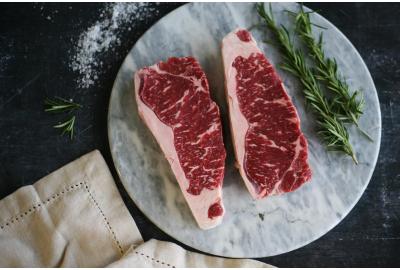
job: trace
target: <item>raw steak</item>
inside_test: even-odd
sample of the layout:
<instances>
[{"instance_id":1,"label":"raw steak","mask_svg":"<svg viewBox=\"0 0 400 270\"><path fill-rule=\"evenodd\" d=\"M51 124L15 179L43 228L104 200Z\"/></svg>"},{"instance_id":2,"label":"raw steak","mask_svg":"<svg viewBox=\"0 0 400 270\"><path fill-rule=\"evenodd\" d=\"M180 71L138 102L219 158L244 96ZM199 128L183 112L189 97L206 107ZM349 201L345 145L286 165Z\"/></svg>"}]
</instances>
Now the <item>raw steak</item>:
<instances>
[{"instance_id":1,"label":"raw steak","mask_svg":"<svg viewBox=\"0 0 400 270\"><path fill-rule=\"evenodd\" d=\"M307 142L300 129L300 121L295 108L286 92L283 84L279 76L260 50L249 31L238 29L225 36L222 43L222 52L225 74L226 92L229 110L232 134L238 168L245 183L253 198L258 199L271 195L293 191L311 178L311 171L307 162L308 150Z\"/></svg>"},{"instance_id":2,"label":"raw steak","mask_svg":"<svg viewBox=\"0 0 400 270\"><path fill-rule=\"evenodd\" d=\"M222 185L224 174L226 152L224 148L219 108L210 98L209 87L205 74L196 60L191 57L174 58L137 71L135 75L135 94L139 113L158 142L168 161L193 214L200 228L205 229L211 228L221 223L224 212L222 201Z\"/></svg>"}]
</instances>

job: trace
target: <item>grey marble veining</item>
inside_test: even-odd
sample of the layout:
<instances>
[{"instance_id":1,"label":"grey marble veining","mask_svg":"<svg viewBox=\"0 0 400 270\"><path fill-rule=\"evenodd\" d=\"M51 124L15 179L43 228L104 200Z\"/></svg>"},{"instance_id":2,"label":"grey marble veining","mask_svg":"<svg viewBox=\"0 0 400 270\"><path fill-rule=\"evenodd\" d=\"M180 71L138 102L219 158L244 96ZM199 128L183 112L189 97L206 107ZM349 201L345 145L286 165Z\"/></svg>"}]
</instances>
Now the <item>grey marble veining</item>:
<instances>
[{"instance_id":1,"label":"grey marble veining","mask_svg":"<svg viewBox=\"0 0 400 270\"><path fill-rule=\"evenodd\" d=\"M316 24L326 27L324 47L328 55L336 57L340 69L346 77L351 88L362 90L367 105L359 124L373 137L374 143L369 142L355 128L350 128L351 139L360 162L357 167L349 158L337 153L327 152L316 135L313 115L305 110L304 99L296 79L278 69L300 115L302 129L309 142L309 158L313 174L312 181L294 192L257 201L252 200L234 166L234 156L230 138L226 104L224 98L224 85L220 46L223 37L238 26L249 28L259 22L253 4L205 3L187 4L162 19L146 32L136 44L126 58L115 81L110 102L108 123L110 147L117 170L126 189L139 208L160 228L178 240L199 250L213 254L231 257L265 257L287 252L305 245L320 237L340 222L354 206L364 191L371 177L378 156L381 132L381 121L378 97L369 72L359 54L345 36L326 20L317 14L312 14L312 19ZM149 131L139 118L133 94L132 74L137 69L174 56L182 56L193 55L199 60L207 75L213 97L221 108L224 128L224 140L228 152L223 192L226 214L220 226L207 231L199 230L194 220L165 158ZM272 47L261 42L269 37L264 32L253 28L252 32L267 56L276 66L280 61L280 54ZM298 6L292 3L273 4L275 16L280 23L290 27L287 15L281 14L283 9L297 10Z\"/></svg>"}]
</instances>

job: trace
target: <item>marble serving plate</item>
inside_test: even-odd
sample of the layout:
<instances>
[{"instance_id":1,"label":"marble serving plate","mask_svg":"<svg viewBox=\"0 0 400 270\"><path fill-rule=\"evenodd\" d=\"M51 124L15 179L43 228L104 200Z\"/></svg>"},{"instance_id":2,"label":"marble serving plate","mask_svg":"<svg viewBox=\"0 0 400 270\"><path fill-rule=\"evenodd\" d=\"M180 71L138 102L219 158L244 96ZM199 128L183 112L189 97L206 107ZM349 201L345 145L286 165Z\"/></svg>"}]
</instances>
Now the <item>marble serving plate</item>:
<instances>
[{"instance_id":1,"label":"marble serving plate","mask_svg":"<svg viewBox=\"0 0 400 270\"><path fill-rule=\"evenodd\" d=\"M369 72L361 57L346 37L334 26L318 14L312 14L312 21L326 28L324 45L327 55L335 57L341 70L352 89L361 89L365 99L365 111L359 123L374 141L370 142L354 128L349 129L351 140L360 163L356 166L350 158L339 153L327 152L316 135L314 115L305 110L303 95L296 79L278 69L281 76L301 118L301 127L309 142L309 160L313 173L312 181L294 192L257 201L251 198L238 172L234 167L234 157L228 123L226 103L224 99L224 82L220 48L220 42L225 35L237 27L251 28L254 36L265 53L275 66L281 61L281 55L271 46L265 45L262 41L269 38L264 31L252 27L260 22L252 3L192 3L180 7L163 18L150 28L138 41L127 56L119 71L114 84L109 106L108 127L110 146L114 162L122 182L132 199L145 215L166 233L189 246L207 253L230 257L262 257L280 254L303 246L321 237L341 221L355 205L364 191L372 175L378 155L381 135L381 118L377 93ZM218 103L221 109L225 144L227 149L226 172L223 187L223 196L226 212L223 223L214 229L203 231L198 228L193 218L168 164L152 135L138 116L132 80L134 71L172 56L189 56L197 57L207 75L213 99ZM279 3L272 6L277 21L291 28L291 20L282 9L297 10L299 5L292 3Z\"/></svg>"}]
</instances>

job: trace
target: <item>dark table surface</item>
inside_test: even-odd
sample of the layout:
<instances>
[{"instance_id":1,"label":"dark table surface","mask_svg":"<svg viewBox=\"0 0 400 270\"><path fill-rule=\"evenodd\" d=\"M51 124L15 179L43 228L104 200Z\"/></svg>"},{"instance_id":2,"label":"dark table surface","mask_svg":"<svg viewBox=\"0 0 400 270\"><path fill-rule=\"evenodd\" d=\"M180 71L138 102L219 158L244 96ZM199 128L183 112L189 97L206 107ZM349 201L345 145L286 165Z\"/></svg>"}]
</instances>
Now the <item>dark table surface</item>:
<instances>
[{"instance_id":1,"label":"dark table surface","mask_svg":"<svg viewBox=\"0 0 400 270\"><path fill-rule=\"evenodd\" d=\"M155 5L156 13L132 25L131 29L119 33L120 43L113 54L102 53L97 56L107 64L102 69L97 83L88 89L80 89L76 83L78 74L70 69L71 57L80 35L98 20L105 4L0 4L0 199L24 185L30 184L65 164L94 149L99 149L105 158L115 178L121 194L145 239L156 238L162 240L176 241L165 234L145 218L143 214L137 209L124 190L116 174L108 145L107 130L107 109L113 81L126 54L140 36L160 18L182 4L176 3ZM398 32L400 25L400 4L379 4L313 3L306 5L318 11L338 27L357 48L370 70L379 95L383 123L381 149L376 169L366 191L356 206L340 224L324 236L310 244L297 250L277 256L262 259L262 261L281 267L303 267L400 266L400 145L399 140L400 122L400 36ZM84 106L77 115L76 138L72 141L51 127L59 119L43 112L43 98L53 96L72 97Z\"/></svg>"}]
</instances>

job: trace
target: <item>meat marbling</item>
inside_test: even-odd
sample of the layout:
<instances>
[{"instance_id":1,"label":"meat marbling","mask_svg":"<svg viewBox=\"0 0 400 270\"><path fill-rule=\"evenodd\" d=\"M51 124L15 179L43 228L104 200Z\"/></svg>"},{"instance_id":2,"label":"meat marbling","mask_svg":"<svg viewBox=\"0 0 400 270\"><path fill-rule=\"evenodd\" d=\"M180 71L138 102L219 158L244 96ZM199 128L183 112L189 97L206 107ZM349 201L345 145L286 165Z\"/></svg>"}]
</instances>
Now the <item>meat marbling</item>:
<instances>
[{"instance_id":1,"label":"meat marbling","mask_svg":"<svg viewBox=\"0 0 400 270\"><path fill-rule=\"evenodd\" d=\"M222 185L224 174L226 152L223 144L222 129L219 109L215 102L211 100L208 83L205 74L196 60L191 57L173 58L166 61L141 69L135 73L134 79L135 85L135 95L140 115L158 142L168 161L190 208L200 228L209 229L221 223L224 212L222 201Z\"/></svg>"},{"instance_id":2,"label":"meat marbling","mask_svg":"<svg viewBox=\"0 0 400 270\"><path fill-rule=\"evenodd\" d=\"M271 195L293 191L311 178L311 170L307 162L308 154L308 147L307 142L300 129L300 121L295 108L286 92L283 84L279 76L259 48L255 40L247 30L237 29L225 37L222 42L222 52L225 76L226 92L230 118L232 136L238 169L247 187L253 198L258 199Z\"/></svg>"}]
</instances>

